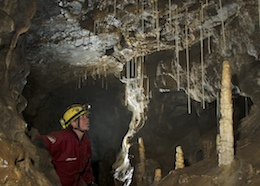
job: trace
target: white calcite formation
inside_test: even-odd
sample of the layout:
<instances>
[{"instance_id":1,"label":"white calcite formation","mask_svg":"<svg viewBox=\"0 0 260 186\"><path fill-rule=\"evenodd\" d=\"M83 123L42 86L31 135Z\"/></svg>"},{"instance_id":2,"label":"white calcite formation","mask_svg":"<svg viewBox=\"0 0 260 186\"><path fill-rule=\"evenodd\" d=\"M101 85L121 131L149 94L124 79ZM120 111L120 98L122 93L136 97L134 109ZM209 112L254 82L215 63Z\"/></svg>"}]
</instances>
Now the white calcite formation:
<instances>
[{"instance_id":1,"label":"white calcite formation","mask_svg":"<svg viewBox=\"0 0 260 186\"><path fill-rule=\"evenodd\" d=\"M220 102L220 108L221 118L219 122L220 123L219 128L220 132L218 148L219 166L232 164L231 163L234 158L234 146L233 125L233 113L231 83L231 77L230 66L228 61L224 61L223 63L222 80L221 97Z\"/></svg>"}]
</instances>

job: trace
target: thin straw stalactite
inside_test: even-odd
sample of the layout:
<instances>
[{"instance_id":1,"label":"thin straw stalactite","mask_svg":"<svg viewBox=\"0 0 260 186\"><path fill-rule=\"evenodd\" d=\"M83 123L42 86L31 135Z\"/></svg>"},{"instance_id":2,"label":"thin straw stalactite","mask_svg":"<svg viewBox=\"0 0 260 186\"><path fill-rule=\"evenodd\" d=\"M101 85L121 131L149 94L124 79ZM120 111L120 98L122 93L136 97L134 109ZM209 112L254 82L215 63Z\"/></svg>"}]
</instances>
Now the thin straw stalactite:
<instances>
[{"instance_id":1,"label":"thin straw stalactite","mask_svg":"<svg viewBox=\"0 0 260 186\"><path fill-rule=\"evenodd\" d=\"M142 3L141 8L142 6L142 17L141 22L142 20L142 32L144 33L145 32L144 29L144 4L145 0L143 0Z\"/></svg>"},{"instance_id":2,"label":"thin straw stalactite","mask_svg":"<svg viewBox=\"0 0 260 186\"><path fill-rule=\"evenodd\" d=\"M116 8L117 2L118 1L114 0L114 16L116 16Z\"/></svg>"},{"instance_id":3,"label":"thin straw stalactite","mask_svg":"<svg viewBox=\"0 0 260 186\"><path fill-rule=\"evenodd\" d=\"M223 11L222 4L222 0L219 0L220 11L221 17L221 26L222 30L223 44L223 49L226 50L226 45L225 30L224 22Z\"/></svg>"},{"instance_id":4,"label":"thin straw stalactite","mask_svg":"<svg viewBox=\"0 0 260 186\"><path fill-rule=\"evenodd\" d=\"M186 64L187 68L186 66L187 70L186 68L187 72L187 86L188 102L188 114L191 114L191 105L190 90L190 69L189 54L189 48L188 33L188 27L187 22L186 20L185 29L185 36L186 52ZM186 17L188 14L188 9L186 9Z\"/></svg>"},{"instance_id":5,"label":"thin straw stalactite","mask_svg":"<svg viewBox=\"0 0 260 186\"><path fill-rule=\"evenodd\" d=\"M156 33L157 47L157 51L160 51L160 45L159 41L160 37L159 26L159 13L158 4L158 0L155 0L155 9L156 17L155 15L156 19Z\"/></svg>"},{"instance_id":6,"label":"thin straw stalactite","mask_svg":"<svg viewBox=\"0 0 260 186\"><path fill-rule=\"evenodd\" d=\"M171 0L169 0L169 21L170 27L172 23L171 22L172 17L171 14Z\"/></svg>"},{"instance_id":7,"label":"thin straw stalactite","mask_svg":"<svg viewBox=\"0 0 260 186\"><path fill-rule=\"evenodd\" d=\"M203 2L201 5L200 18L201 22L200 29L200 38L201 54L201 76L202 92L202 108L205 109L205 97L204 82L204 55L203 50L204 52L203 40L204 36L202 35L204 35L202 25L203 27Z\"/></svg>"},{"instance_id":8,"label":"thin straw stalactite","mask_svg":"<svg viewBox=\"0 0 260 186\"><path fill-rule=\"evenodd\" d=\"M175 23L175 49L176 61L177 65L176 66L177 70L176 68L177 72L177 89L179 92L180 88L180 73L179 69L180 71L179 66L179 31L178 27L179 25L178 20L178 16L176 16ZM176 15L178 15L178 10L176 10Z\"/></svg>"},{"instance_id":9,"label":"thin straw stalactite","mask_svg":"<svg viewBox=\"0 0 260 186\"><path fill-rule=\"evenodd\" d=\"M260 27L260 0L258 0L258 14L259 18L258 16L259 22L259 29Z\"/></svg>"}]
</instances>

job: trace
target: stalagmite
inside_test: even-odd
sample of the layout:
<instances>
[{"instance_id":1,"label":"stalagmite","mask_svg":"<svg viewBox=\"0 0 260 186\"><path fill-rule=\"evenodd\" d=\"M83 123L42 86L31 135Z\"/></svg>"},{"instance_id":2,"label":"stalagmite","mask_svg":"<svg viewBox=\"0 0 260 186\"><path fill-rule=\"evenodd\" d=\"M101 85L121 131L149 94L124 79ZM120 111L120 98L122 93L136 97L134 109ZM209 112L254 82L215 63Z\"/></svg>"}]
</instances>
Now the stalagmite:
<instances>
[{"instance_id":1,"label":"stalagmite","mask_svg":"<svg viewBox=\"0 0 260 186\"><path fill-rule=\"evenodd\" d=\"M226 47L226 43L225 34L224 22L223 11L222 4L222 0L219 0L220 7L221 17L221 25L222 29L223 43L223 48L225 51Z\"/></svg>"},{"instance_id":2,"label":"stalagmite","mask_svg":"<svg viewBox=\"0 0 260 186\"><path fill-rule=\"evenodd\" d=\"M161 169L156 169L155 171L154 182L155 184L160 182L162 177Z\"/></svg>"},{"instance_id":3,"label":"stalagmite","mask_svg":"<svg viewBox=\"0 0 260 186\"><path fill-rule=\"evenodd\" d=\"M146 164L145 163L145 149L143 140L140 136L138 139L139 149L139 153L140 163Z\"/></svg>"},{"instance_id":4,"label":"stalagmite","mask_svg":"<svg viewBox=\"0 0 260 186\"><path fill-rule=\"evenodd\" d=\"M190 67L189 60L189 49L188 34L188 26L186 21L185 28L185 37L186 53L186 62L187 70L186 68L187 72L187 86L188 102L188 113L191 114L191 105L190 90L190 76L189 67L190 69L189 65ZM186 11L186 17L188 13L188 12L187 8Z\"/></svg>"},{"instance_id":5,"label":"stalagmite","mask_svg":"<svg viewBox=\"0 0 260 186\"><path fill-rule=\"evenodd\" d=\"M142 181L144 180L146 176L145 169L145 149L143 139L140 137L138 138L139 150L140 166L140 170L139 170L141 175Z\"/></svg>"},{"instance_id":6,"label":"stalagmite","mask_svg":"<svg viewBox=\"0 0 260 186\"><path fill-rule=\"evenodd\" d=\"M218 157L219 161L218 162L219 166L232 164L231 163L234 158L234 146L233 125L233 121L232 117L233 115L232 100L231 79L230 66L228 61L223 61L222 82L221 94L220 103L220 109L221 117L219 126L220 134L219 150Z\"/></svg>"},{"instance_id":7,"label":"stalagmite","mask_svg":"<svg viewBox=\"0 0 260 186\"><path fill-rule=\"evenodd\" d=\"M181 146L177 146L176 149L176 159L175 166L175 170L178 169L184 168L185 167L184 164L184 156Z\"/></svg>"},{"instance_id":8,"label":"stalagmite","mask_svg":"<svg viewBox=\"0 0 260 186\"><path fill-rule=\"evenodd\" d=\"M205 109L205 99L204 84L204 56L203 52L204 48L203 43L203 27L202 29L203 21L203 2L201 5L200 20L201 20L200 31L200 38L201 54L201 79L202 83L201 81L202 87L202 108Z\"/></svg>"}]
</instances>

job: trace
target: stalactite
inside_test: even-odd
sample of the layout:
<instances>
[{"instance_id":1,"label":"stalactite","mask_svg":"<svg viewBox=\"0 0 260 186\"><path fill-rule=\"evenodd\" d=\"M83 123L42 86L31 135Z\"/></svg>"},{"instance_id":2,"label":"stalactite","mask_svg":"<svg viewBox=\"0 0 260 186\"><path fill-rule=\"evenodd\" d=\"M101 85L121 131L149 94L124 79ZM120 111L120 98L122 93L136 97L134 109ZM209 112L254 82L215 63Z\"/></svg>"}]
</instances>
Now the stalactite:
<instances>
[{"instance_id":1,"label":"stalactite","mask_svg":"<svg viewBox=\"0 0 260 186\"><path fill-rule=\"evenodd\" d=\"M108 88L107 75L107 68L105 64L103 65L104 75L105 87L106 91Z\"/></svg>"},{"instance_id":2,"label":"stalactite","mask_svg":"<svg viewBox=\"0 0 260 186\"><path fill-rule=\"evenodd\" d=\"M156 27L155 22L156 24L156 14L155 5L156 7L155 2L157 0L152 0L152 12L154 20L153 18L153 24L152 28L155 29Z\"/></svg>"},{"instance_id":3,"label":"stalactite","mask_svg":"<svg viewBox=\"0 0 260 186\"><path fill-rule=\"evenodd\" d=\"M88 79L87 78L87 70L85 70L84 73L84 80Z\"/></svg>"},{"instance_id":4,"label":"stalactite","mask_svg":"<svg viewBox=\"0 0 260 186\"><path fill-rule=\"evenodd\" d=\"M258 14L259 18L258 16L259 22L259 28L260 26L260 0L258 0Z\"/></svg>"},{"instance_id":5,"label":"stalactite","mask_svg":"<svg viewBox=\"0 0 260 186\"><path fill-rule=\"evenodd\" d=\"M143 54L141 57L141 65L140 63L141 67L141 72L140 81L141 79L139 86L142 87L142 92L144 95L144 64L145 58ZM144 101L144 99L141 103L142 110L144 110L145 105ZM144 111L142 114L142 117L144 117Z\"/></svg>"},{"instance_id":6,"label":"stalactite","mask_svg":"<svg viewBox=\"0 0 260 186\"><path fill-rule=\"evenodd\" d=\"M217 134L216 137L216 151L218 155L220 151L220 134Z\"/></svg>"},{"instance_id":7,"label":"stalactite","mask_svg":"<svg viewBox=\"0 0 260 186\"><path fill-rule=\"evenodd\" d=\"M169 0L169 24L171 27L172 23L171 20L172 22L171 18L172 20L171 11L171 0Z\"/></svg>"},{"instance_id":8,"label":"stalactite","mask_svg":"<svg viewBox=\"0 0 260 186\"><path fill-rule=\"evenodd\" d=\"M81 87L81 77L79 75L78 82L78 89L82 88Z\"/></svg>"},{"instance_id":9,"label":"stalactite","mask_svg":"<svg viewBox=\"0 0 260 186\"><path fill-rule=\"evenodd\" d=\"M130 63L131 61L131 77L134 77L135 75L135 66L134 59L131 59Z\"/></svg>"},{"instance_id":10,"label":"stalactite","mask_svg":"<svg viewBox=\"0 0 260 186\"><path fill-rule=\"evenodd\" d=\"M225 52L226 49L226 44L225 31L224 22L223 11L222 4L222 0L219 0L220 10L221 14L220 12L221 16L221 26L222 30L223 42L223 48Z\"/></svg>"},{"instance_id":11,"label":"stalactite","mask_svg":"<svg viewBox=\"0 0 260 186\"><path fill-rule=\"evenodd\" d=\"M99 80L101 76L100 71L100 66L98 64L96 72L96 75L97 73Z\"/></svg>"},{"instance_id":12,"label":"stalactite","mask_svg":"<svg viewBox=\"0 0 260 186\"><path fill-rule=\"evenodd\" d=\"M139 75L140 79L140 83L139 86L142 87L143 87L144 77L143 69L145 68L143 68L144 62L144 56L141 56L140 65L140 77Z\"/></svg>"},{"instance_id":13,"label":"stalactite","mask_svg":"<svg viewBox=\"0 0 260 186\"><path fill-rule=\"evenodd\" d=\"M177 146L176 149L176 159L175 166L175 170L178 169L184 168L185 167L184 164L184 156L181 146Z\"/></svg>"},{"instance_id":14,"label":"stalactite","mask_svg":"<svg viewBox=\"0 0 260 186\"><path fill-rule=\"evenodd\" d=\"M161 169L157 169L155 170L154 183L155 185L161 181L162 176Z\"/></svg>"},{"instance_id":15,"label":"stalactite","mask_svg":"<svg viewBox=\"0 0 260 186\"><path fill-rule=\"evenodd\" d=\"M95 36L96 34L96 24L97 24L95 20L94 21L94 30L93 28L94 32L93 30Z\"/></svg>"},{"instance_id":16,"label":"stalactite","mask_svg":"<svg viewBox=\"0 0 260 186\"><path fill-rule=\"evenodd\" d=\"M125 106L129 105L128 104L128 99L127 101L128 97L128 91L129 93L128 89L129 85L129 81L126 77L126 81L125 94Z\"/></svg>"},{"instance_id":17,"label":"stalactite","mask_svg":"<svg viewBox=\"0 0 260 186\"><path fill-rule=\"evenodd\" d=\"M130 65L130 61L127 61L126 64L126 78L129 79L130 77L130 69L131 71L130 67L131 69Z\"/></svg>"},{"instance_id":18,"label":"stalactite","mask_svg":"<svg viewBox=\"0 0 260 186\"><path fill-rule=\"evenodd\" d=\"M203 15L203 1L201 5L200 18L200 23L201 21L200 28L200 38L201 54L201 77L202 93L202 108L205 109L205 99L204 84L204 55L203 50L204 52L203 40L204 36L203 31L203 18L204 20Z\"/></svg>"},{"instance_id":19,"label":"stalactite","mask_svg":"<svg viewBox=\"0 0 260 186\"><path fill-rule=\"evenodd\" d=\"M220 132L220 141L218 158L219 160L219 166L232 164L231 163L234 158L234 146L233 125L233 117L232 98L231 81L231 77L230 66L228 61L224 61L223 63L222 80L221 96L220 101L220 108L221 116L219 128Z\"/></svg>"},{"instance_id":20,"label":"stalactite","mask_svg":"<svg viewBox=\"0 0 260 186\"><path fill-rule=\"evenodd\" d=\"M211 50L210 39L210 31L208 31L208 53L211 54Z\"/></svg>"},{"instance_id":21,"label":"stalactite","mask_svg":"<svg viewBox=\"0 0 260 186\"><path fill-rule=\"evenodd\" d=\"M248 107L248 99L249 98L245 97L245 116L248 116L249 112Z\"/></svg>"},{"instance_id":22,"label":"stalactite","mask_svg":"<svg viewBox=\"0 0 260 186\"><path fill-rule=\"evenodd\" d=\"M102 90L104 87L104 76L101 77L102 85Z\"/></svg>"},{"instance_id":23,"label":"stalactite","mask_svg":"<svg viewBox=\"0 0 260 186\"><path fill-rule=\"evenodd\" d=\"M158 0L155 0L155 5L156 19L156 32L157 46L157 51L160 51L160 42L159 44L160 40L160 35L159 28L160 30L159 25L159 13L158 4Z\"/></svg>"},{"instance_id":24,"label":"stalactite","mask_svg":"<svg viewBox=\"0 0 260 186\"><path fill-rule=\"evenodd\" d=\"M135 75L137 79L138 73L138 63L136 55L134 58L135 68Z\"/></svg>"},{"instance_id":25,"label":"stalactite","mask_svg":"<svg viewBox=\"0 0 260 186\"><path fill-rule=\"evenodd\" d=\"M142 10L141 11L142 17L141 22L142 20L142 32L144 33L145 32L144 27L144 6L145 0L142 0L142 5L141 6Z\"/></svg>"},{"instance_id":26,"label":"stalactite","mask_svg":"<svg viewBox=\"0 0 260 186\"><path fill-rule=\"evenodd\" d=\"M107 71L105 63L103 66L104 70L104 77L107 77Z\"/></svg>"},{"instance_id":27,"label":"stalactite","mask_svg":"<svg viewBox=\"0 0 260 186\"><path fill-rule=\"evenodd\" d=\"M177 89L179 92L180 88L180 73L179 64L180 66L179 61L179 29L178 14L178 10L176 10L176 16L177 14L175 21L175 50L176 60L177 66L176 64L177 72Z\"/></svg>"},{"instance_id":28,"label":"stalactite","mask_svg":"<svg viewBox=\"0 0 260 186\"><path fill-rule=\"evenodd\" d=\"M116 8L117 2L118 1L114 0L114 16L116 16Z\"/></svg>"},{"instance_id":29,"label":"stalactite","mask_svg":"<svg viewBox=\"0 0 260 186\"><path fill-rule=\"evenodd\" d=\"M216 114L218 129L219 127L219 121L220 114L219 110L220 112L219 105L219 92L217 92L216 99Z\"/></svg>"},{"instance_id":30,"label":"stalactite","mask_svg":"<svg viewBox=\"0 0 260 186\"><path fill-rule=\"evenodd\" d=\"M149 77L146 77L146 81L147 79L146 84L147 82L146 87L146 99L149 100L149 94L150 90L148 89L150 89L149 84Z\"/></svg>"},{"instance_id":31,"label":"stalactite","mask_svg":"<svg viewBox=\"0 0 260 186\"><path fill-rule=\"evenodd\" d=\"M186 62L187 70L186 68L187 72L187 87L188 103L188 114L191 114L191 105L190 90L190 74L189 70L190 66L189 59L189 48L188 33L188 27L187 22L186 20L185 29L185 37L186 53ZM188 11L186 7L186 16L187 18Z\"/></svg>"}]
</instances>

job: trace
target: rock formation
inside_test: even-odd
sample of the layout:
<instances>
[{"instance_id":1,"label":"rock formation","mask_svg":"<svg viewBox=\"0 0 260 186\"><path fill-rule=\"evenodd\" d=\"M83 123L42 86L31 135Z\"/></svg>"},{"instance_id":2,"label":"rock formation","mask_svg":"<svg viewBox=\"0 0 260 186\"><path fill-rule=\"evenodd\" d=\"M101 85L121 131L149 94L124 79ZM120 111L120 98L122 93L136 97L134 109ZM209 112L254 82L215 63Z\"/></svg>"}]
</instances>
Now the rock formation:
<instances>
[{"instance_id":1,"label":"rock formation","mask_svg":"<svg viewBox=\"0 0 260 186\"><path fill-rule=\"evenodd\" d=\"M34 133L38 131L42 134L61 129L57 121L66 107L74 102L89 103L93 106L90 117L91 123L89 135L93 146L93 170L100 186L138 185L138 177L136 169L140 162L137 139L143 139L145 143L145 184L150 185L229 185L259 185L259 121L260 93L259 33L259 6L257 0L189 0L185 1L175 0L126 0L122 1L106 0L0 0L0 7L0 80L1 84L0 97L0 141L1 145L0 156L0 185L60 185L46 150L35 147L31 141ZM218 166L217 154L215 145L221 118L219 95L221 90L222 61L229 60L233 107L234 143L234 159L228 168ZM175 148L179 144L185 153L184 168L174 170L174 160ZM155 171L160 169L162 178L154 183Z\"/></svg>"}]
</instances>

